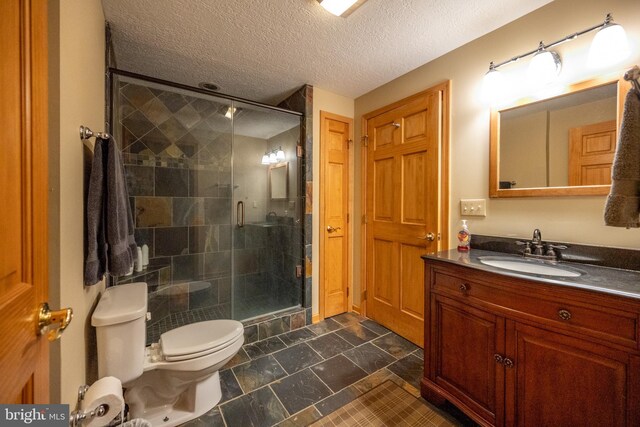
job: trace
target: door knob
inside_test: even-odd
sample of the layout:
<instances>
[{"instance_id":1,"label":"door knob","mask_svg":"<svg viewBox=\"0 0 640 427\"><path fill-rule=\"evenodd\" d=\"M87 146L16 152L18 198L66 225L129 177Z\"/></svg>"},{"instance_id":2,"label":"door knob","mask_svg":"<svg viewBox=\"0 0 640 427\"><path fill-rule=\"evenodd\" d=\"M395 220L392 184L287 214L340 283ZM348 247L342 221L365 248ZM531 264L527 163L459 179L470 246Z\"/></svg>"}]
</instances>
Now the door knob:
<instances>
[{"instance_id":1,"label":"door knob","mask_svg":"<svg viewBox=\"0 0 640 427\"><path fill-rule=\"evenodd\" d=\"M54 341L60 338L61 335L73 318L73 312L71 308L66 308L59 310L51 311L47 303L45 302L40 305L38 327L39 335L42 335L46 333L49 341ZM50 328L51 325L57 325L56 327Z\"/></svg>"},{"instance_id":2,"label":"door knob","mask_svg":"<svg viewBox=\"0 0 640 427\"><path fill-rule=\"evenodd\" d=\"M326 228L329 233L337 232L336 231L341 229L341 227L335 227L335 228L331 226L326 226L328 227Z\"/></svg>"},{"instance_id":3,"label":"door knob","mask_svg":"<svg viewBox=\"0 0 640 427\"><path fill-rule=\"evenodd\" d=\"M393 124L392 122L392 126L394 126L396 128L400 128L401 126L401 124L399 123L394 122Z\"/></svg>"},{"instance_id":4,"label":"door knob","mask_svg":"<svg viewBox=\"0 0 640 427\"><path fill-rule=\"evenodd\" d=\"M434 241L435 239L435 234L430 232L431 233L428 233L424 236L423 237L419 237L419 239L423 240Z\"/></svg>"}]
</instances>

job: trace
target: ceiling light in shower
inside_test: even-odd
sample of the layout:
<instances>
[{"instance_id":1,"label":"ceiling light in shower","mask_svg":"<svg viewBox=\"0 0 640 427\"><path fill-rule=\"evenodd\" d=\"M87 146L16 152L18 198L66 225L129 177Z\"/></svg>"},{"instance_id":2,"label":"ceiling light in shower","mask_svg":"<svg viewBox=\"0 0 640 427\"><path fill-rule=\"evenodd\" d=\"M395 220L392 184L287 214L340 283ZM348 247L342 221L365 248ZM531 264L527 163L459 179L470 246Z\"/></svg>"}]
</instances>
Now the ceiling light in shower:
<instances>
[{"instance_id":1,"label":"ceiling light in shower","mask_svg":"<svg viewBox=\"0 0 640 427\"><path fill-rule=\"evenodd\" d=\"M215 92L219 91L220 87L218 85L208 82L200 82L198 85L200 88L205 89L209 91L213 91Z\"/></svg>"},{"instance_id":2,"label":"ceiling light in shower","mask_svg":"<svg viewBox=\"0 0 640 427\"><path fill-rule=\"evenodd\" d=\"M321 6L329 12L336 16L346 17L354 11L367 0L318 0Z\"/></svg>"}]
</instances>

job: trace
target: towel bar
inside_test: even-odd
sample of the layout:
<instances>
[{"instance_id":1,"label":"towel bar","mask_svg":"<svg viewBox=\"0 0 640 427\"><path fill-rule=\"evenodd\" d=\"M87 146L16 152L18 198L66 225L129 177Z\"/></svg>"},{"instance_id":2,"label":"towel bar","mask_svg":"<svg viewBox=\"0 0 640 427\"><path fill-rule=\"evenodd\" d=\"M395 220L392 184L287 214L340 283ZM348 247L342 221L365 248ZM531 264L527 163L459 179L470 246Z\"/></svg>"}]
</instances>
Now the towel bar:
<instances>
[{"instance_id":1,"label":"towel bar","mask_svg":"<svg viewBox=\"0 0 640 427\"><path fill-rule=\"evenodd\" d=\"M104 139L110 139L111 135L105 132L94 132L89 128L82 125L79 127L80 138L82 141L90 139L92 137L98 137Z\"/></svg>"}]
</instances>

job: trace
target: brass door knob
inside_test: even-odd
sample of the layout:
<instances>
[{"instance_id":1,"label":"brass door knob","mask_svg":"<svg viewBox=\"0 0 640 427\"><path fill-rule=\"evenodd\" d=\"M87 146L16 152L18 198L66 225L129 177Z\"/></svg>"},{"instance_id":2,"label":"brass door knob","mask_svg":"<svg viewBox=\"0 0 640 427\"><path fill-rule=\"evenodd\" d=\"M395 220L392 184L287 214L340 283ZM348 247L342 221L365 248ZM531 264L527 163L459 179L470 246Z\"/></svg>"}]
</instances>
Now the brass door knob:
<instances>
[{"instance_id":1,"label":"brass door knob","mask_svg":"<svg viewBox=\"0 0 640 427\"><path fill-rule=\"evenodd\" d=\"M435 239L435 234L431 232L430 232L425 235L426 236L419 237L419 239L424 240L430 241L434 241Z\"/></svg>"},{"instance_id":2,"label":"brass door knob","mask_svg":"<svg viewBox=\"0 0 640 427\"><path fill-rule=\"evenodd\" d=\"M335 227L335 228L331 226L327 226L327 232L332 233L337 231L341 229L341 227Z\"/></svg>"},{"instance_id":3,"label":"brass door knob","mask_svg":"<svg viewBox=\"0 0 640 427\"><path fill-rule=\"evenodd\" d=\"M73 312L71 308L66 308L59 310L51 311L47 303L45 302L41 304L39 311L38 328L39 335L42 335L46 333L49 341L54 341L60 338L61 335L70 323L73 317ZM58 325L57 327L49 328L53 325Z\"/></svg>"}]
</instances>

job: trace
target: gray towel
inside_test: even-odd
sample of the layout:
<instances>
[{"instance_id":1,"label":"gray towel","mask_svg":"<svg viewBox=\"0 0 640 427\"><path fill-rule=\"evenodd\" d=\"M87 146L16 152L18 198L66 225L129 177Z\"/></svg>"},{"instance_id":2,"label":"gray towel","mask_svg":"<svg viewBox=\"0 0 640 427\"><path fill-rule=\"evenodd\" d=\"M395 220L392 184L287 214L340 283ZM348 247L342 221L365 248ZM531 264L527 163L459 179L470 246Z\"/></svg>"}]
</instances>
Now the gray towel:
<instances>
[{"instance_id":1,"label":"gray towel","mask_svg":"<svg viewBox=\"0 0 640 427\"><path fill-rule=\"evenodd\" d=\"M103 213L105 186L104 174L106 167L106 145L102 139L96 138L93 154L93 158L87 192L87 198L85 210L85 222L86 226L85 235L85 258L84 285L92 285L101 281L105 273L106 265L106 242L104 232Z\"/></svg>"},{"instance_id":2,"label":"gray towel","mask_svg":"<svg viewBox=\"0 0 640 427\"><path fill-rule=\"evenodd\" d=\"M107 178L107 195L105 211L106 217L106 236L108 247L108 271L111 275L118 276L126 275L130 270L137 257L137 250L134 235L134 226L125 177L124 169L119 150L115 142L112 138L107 141L108 147Z\"/></svg>"},{"instance_id":3,"label":"gray towel","mask_svg":"<svg viewBox=\"0 0 640 427\"><path fill-rule=\"evenodd\" d=\"M125 180L124 170L117 145L112 139L106 140L96 138L94 153L87 196L86 217L87 228L86 236L85 285L92 285L101 281L106 271L115 276L126 275L130 270L137 256L136 246L134 238L134 227Z\"/></svg>"},{"instance_id":4,"label":"gray towel","mask_svg":"<svg viewBox=\"0 0 640 427\"><path fill-rule=\"evenodd\" d=\"M604 216L606 226L636 228L640 227L639 217L640 213L640 101L639 94L632 88L626 95L622 122L612 169L612 182L611 189L606 201Z\"/></svg>"}]
</instances>

